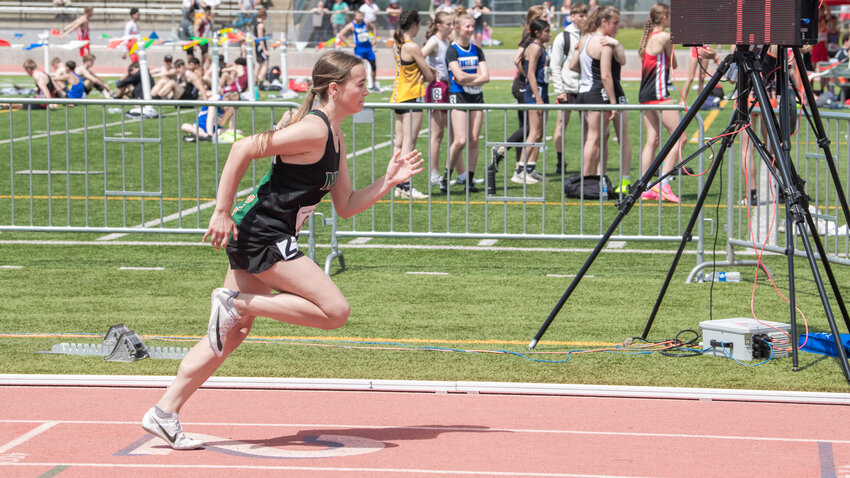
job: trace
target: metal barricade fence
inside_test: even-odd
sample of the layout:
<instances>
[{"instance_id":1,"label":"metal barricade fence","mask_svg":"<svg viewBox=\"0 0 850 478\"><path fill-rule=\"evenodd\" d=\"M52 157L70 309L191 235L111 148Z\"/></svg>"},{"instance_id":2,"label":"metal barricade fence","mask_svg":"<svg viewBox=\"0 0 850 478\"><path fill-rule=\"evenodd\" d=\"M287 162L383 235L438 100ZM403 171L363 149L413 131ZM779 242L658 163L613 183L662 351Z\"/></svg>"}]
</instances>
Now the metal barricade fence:
<instances>
[{"instance_id":1,"label":"metal barricade fence","mask_svg":"<svg viewBox=\"0 0 850 478\"><path fill-rule=\"evenodd\" d=\"M456 185L443 194L437 185L430 184L428 171L414 178L412 186L428 195L425 199L400 198L389 195L367 211L347 220L333 216L332 252L325 264L326 270L330 270L332 258L341 257L337 239L345 237L417 237L471 239L599 240L618 212L614 200L618 195L611 191L612 200L568 198L561 183L571 174L565 173L536 185L512 184L511 169L506 158L496 177L496 194L487 194L485 184L480 185L481 192L471 193ZM641 148L646 140L640 113L645 110L683 110L682 106L630 105L615 106L487 104L416 104L423 110L422 133L417 149L423 153L427 171L430 148L430 118L440 110L481 110L484 116L477 161L464 149L462 159L466 170L474 169L481 178L490 160L493 148L530 146L542 148L537 164L540 171L551 172L555 162L551 140L541 144L507 143L507 136L517 127L512 118L515 111L543 110L552 114L559 110L583 115L585 111L616 110L630 113L639 125L638 141L632 149L634 158L631 179L636 181ZM366 104L364 111L355 116L351 141L356 142L365 133L369 144L375 145L364 153L358 151L348 163L355 189L367 185L383 174L389 154L377 156L375 151L391 146L396 127L394 119L388 128L374 119L384 110L409 109L410 105ZM691 214L693 204L673 204L641 200L611 239L621 241L680 241L685 224L682 216ZM574 114L565 132L564 158L570 171L581 171L585 125ZM690 178L680 173L676 186L678 193L693 200L702 187L703 177ZM693 240L697 242L697 263L703 262L703 218L700 212ZM612 148L609 169L616 185L623 175L622 162ZM450 141L446 132L440 159L440 172L444 168L450 154L446 145ZM704 138L702 119L697 115L696 127L700 145ZM704 158L702 154L690 166L702 171ZM544 119L544 132L548 130L549 119ZM445 131L451 131L450 119ZM666 134L662 134L661 142L666 141Z\"/></svg>"},{"instance_id":2,"label":"metal barricade fence","mask_svg":"<svg viewBox=\"0 0 850 478\"><path fill-rule=\"evenodd\" d=\"M145 113L144 100L50 100L58 109L41 111L8 110L8 138L0 137L0 154L9 158L8 178L0 179L0 231L57 231L116 235L133 233L202 234L207 228L201 212L213 208L220 172L229 151L229 144L184 141L181 125L193 123L204 103L166 100L151 103L154 118L130 118L127 112ZM511 183L512 161L505 159L496 176L496 194L487 194L485 184L477 194L453 185L444 195L430 183L427 172L413 178L413 186L429 194L426 200L400 199L391 193L370 209L348 220L339 220L326 200L303 233L308 238L309 256L315 259L316 228L330 225L331 254L326 258L326 271L334 258L342 259L338 239L345 237L365 237L484 239L599 240L618 212L614 200L567 198L561 183L570 173L553 176L553 143L541 140L537 169L549 173L549 181L534 185ZM483 110L484 115L477 172L483 177L494 147L518 147L526 143L506 143L507 135L516 128L515 112L539 109L552 113L557 110L575 112L563 136L566 171L580 171L585 126L578 116L588 110L623 110L640 125L632 156L637 160L646 135L639 117L641 110L682 109L676 106L482 105L422 105L423 121L418 147L427 161L430 151L430 119L438 110ZM367 103L365 109L343 125L348 150L348 168L354 188L364 187L385 173L395 131L396 110L410 105ZM679 175L674 188L684 201L675 204L641 200L611 239L626 241L680 241L685 218L692 213L692 202L702 185L702 179ZM216 102L219 107L236 107L245 134L266 130L287 110L300 106L289 102L234 102ZM240 195L249 193L268 167L257 161L240 185ZM612 142L609 171L617 185L622 174L619 143ZM698 264L703 260L703 221L700 216L696 233ZM39 105L44 99L4 98L0 104ZM445 166L450 135L446 132L441 150L439 170ZM472 165L468 149L464 149L462 159L466 168ZM637 162L632 163L632 180L637 180ZM550 131L549 124L554 118L544 118L544 131ZM701 156L693 168L703 170ZM701 119L697 134L703 142Z\"/></svg>"},{"instance_id":3,"label":"metal barricade fence","mask_svg":"<svg viewBox=\"0 0 850 478\"><path fill-rule=\"evenodd\" d=\"M769 253L785 254L785 207L777 186L771 179L768 169L760 158L748 164L742 151L747 144L742 145L740 137L734 150L729 153L730 160L727 175L729 187L727 191L727 248L725 261L717 264L726 266L753 265L757 261L738 259L735 250L751 251L762 248ZM804 191L810 198L810 212L832 263L850 265L850 237L847 224L841 225L843 217L835 186L830 175L825 155L817 144L816 133L803 115L798 123L799 127L792 137L791 157L798 174L806 182ZM850 114L822 111L820 113L838 171L845 188L850 184L850 149L847 142L850 137ZM796 256L806 257L802 244L797 236L793 251ZM756 201L750 201L749 209L744 201L749 189L757 191ZM763 143L767 141L760 125L755 120L752 126ZM743 172L746 165L750 173L749 178ZM698 267L706 267L711 264L704 264Z\"/></svg>"}]
</instances>

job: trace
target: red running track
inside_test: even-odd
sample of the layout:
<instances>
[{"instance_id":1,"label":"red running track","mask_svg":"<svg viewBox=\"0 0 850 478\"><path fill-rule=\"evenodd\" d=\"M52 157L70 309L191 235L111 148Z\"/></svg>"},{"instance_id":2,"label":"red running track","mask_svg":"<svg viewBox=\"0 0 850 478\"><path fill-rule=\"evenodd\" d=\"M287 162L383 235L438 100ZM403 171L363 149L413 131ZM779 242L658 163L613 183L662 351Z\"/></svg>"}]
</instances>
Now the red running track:
<instances>
[{"instance_id":1,"label":"red running track","mask_svg":"<svg viewBox=\"0 0 850 478\"><path fill-rule=\"evenodd\" d=\"M301 476L322 477L396 476L413 477L454 476L630 476L671 477L694 476L799 477L834 477L850 475L850 409L847 405L632 398L445 393L201 389L184 408L180 418L188 435L208 440L205 449L175 452L140 427L139 419L163 392L157 388L0 386L0 477L178 476L183 477Z\"/></svg>"}]
</instances>

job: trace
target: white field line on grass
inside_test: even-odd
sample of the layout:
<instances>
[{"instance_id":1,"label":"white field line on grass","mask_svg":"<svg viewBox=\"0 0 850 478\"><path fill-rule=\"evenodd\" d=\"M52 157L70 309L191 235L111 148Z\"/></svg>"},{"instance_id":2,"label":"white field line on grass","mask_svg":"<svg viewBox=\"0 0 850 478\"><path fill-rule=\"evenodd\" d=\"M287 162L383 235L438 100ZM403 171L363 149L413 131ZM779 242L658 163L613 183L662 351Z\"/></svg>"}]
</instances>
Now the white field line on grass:
<instances>
[{"instance_id":1,"label":"white field line on grass","mask_svg":"<svg viewBox=\"0 0 850 478\"><path fill-rule=\"evenodd\" d=\"M543 247L471 246L396 244L358 244L346 243L343 249L373 249L406 250L463 251L493 251L516 252L573 253L591 253L594 248L565 248ZM54 240L0 240L0 245L102 245L135 246L202 246L209 247L209 244L198 241L194 242L130 241L76 241ZM611 249L605 248L601 253L642 254L670 254L670 249ZM757 255L752 250L742 250L735 253L741 255ZM330 248L331 244L317 244L317 248ZM725 256L726 250L716 251L716 256ZM698 252L686 250L682 254L693 255ZM704 251L705 256L710 256L712 251ZM766 252L763 255L779 255Z\"/></svg>"},{"instance_id":2,"label":"white field line on grass","mask_svg":"<svg viewBox=\"0 0 850 478\"><path fill-rule=\"evenodd\" d=\"M216 202L212 200L195 207L188 208L177 213L172 214L160 219L155 219L140 225L132 226L136 228L144 228L157 226L184 216L196 213L215 206ZM348 154L346 159L350 159L357 155L361 155L366 153L375 149L379 149L392 144L392 141L386 141L365 149ZM109 241L126 236L128 233L112 233L98 238L99 241ZM242 196L252 191L254 187L250 187L237 192L237 196Z\"/></svg>"},{"instance_id":3,"label":"white field line on grass","mask_svg":"<svg viewBox=\"0 0 850 478\"><path fill-rule=\"evenodd\" d=\"M82 127L69 130L57 130L49 134L52 135L58 135L67 133L71 134L80 132L91 129L109 127L121 125L122 123L127 124L139 120L135 119L119 121L110 123L91 125L86 127ZM6 144L12 141L30 141L33 139L40 139L48 136L47 132L31 136L15 138L0 141L0 144ZM178 112L164 114L160 117L166 117L178 115ZM186 109L179 112L181 114L190 112L194 113L194 109Z\"/></svg>"}]
</instances>

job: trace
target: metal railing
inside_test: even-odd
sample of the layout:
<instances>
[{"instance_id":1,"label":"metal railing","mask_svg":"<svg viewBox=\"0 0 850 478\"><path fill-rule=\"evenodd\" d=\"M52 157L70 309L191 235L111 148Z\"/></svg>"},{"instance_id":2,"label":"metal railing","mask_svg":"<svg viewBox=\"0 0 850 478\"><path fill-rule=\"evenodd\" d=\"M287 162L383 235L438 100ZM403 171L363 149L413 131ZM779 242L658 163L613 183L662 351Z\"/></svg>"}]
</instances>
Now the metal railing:
<instances>
[{"instance_id":1,"label":"metal railing","mask_svg":"<svg viewBox=\"0 0 850 478\"><path fill-rule=\"evenodd\" d=\"M0 175L0 231L98 233L108 238L130 233L201 234L207 229L203 213L214 206L220 171L230 149L227 143L184 142L181 125L193 123L205 102L162 100L152 102L125 100L3 98L0 104L38 105L47 101L59 107L38 112L27 110L8 110L8 135L0 133L0 157L8 157L8 176ZM521 240L599 240L618 212L614 190L609 200L567 197L561 184L570 174L552 175L555 161L552 140L541 141L537 171L548 172L548 180L535 185L512 183L513 161L506 158L496 175L495 193L487 193L487 184L479 185L481 191L473 194L458 186L450 186L445 194L431 184L427 173L414 177L413 186L430 195L425 200L401 199L389 194L370 209L346 221L337 217L326 200L304 233L309 237L310 256L314 259L317 228L330 225L331 252L326 261L328 271L333 258L343 259L338 240L347 237L426 238ZM435 110L482 110L484 115L477 171L482 178L495 148L503 145L515 147L526 143L506 143L507 135L516 128L516 110L573 111L564 135L565 171L580 171L585 126L580 116L586 111L616 109L636 116L644 110L682 109L678 106L612 106L487 104L477 105L421 104L424 118L417 147L426 159L430 155L429 119ZM364 187L383 175L393 147L395 110L410 105L367 103L364 111L343 124L349 149L347 164L354 188ZM680 175L671 183L682 200L679 204L640 200L612 238L616 241L680 241L686 218L693 212L693 200L702 186L702 179ZM293 102L216 102L219 107L238 107L239 124L246 135L268 129L287 110L299 106ZM611 142L608 173L618 186L624 174L619 143ZM258 161L240 185L240 195L250 192L267 167ZM692 240L697 244L697 263L703 262L703 221L701 216ZM635 162L645 138L642 120L637 133L631 132ZM449 118L440 161L440 170L445 166L452 123ZM129 112L154 112L147 120L128 116ZM462 159L467 170L472 166L470 152L465 148ZM703 141L702 123L698 116L698 141ZM690 165L702 171L702 156ZM632 163L632 181L637 180L637 162ZM544 115L544 131L555 120Z\"/></svg>"},{"instance_id":2,"label":"metal railing","mask_svg":"<svg viewBox=\"0 0 850 478\"><path fill-rule=\"evenodd\" d=\"M769 253L785 254L785 207L777 186L764 162L757 157L753 176L755 184L749 185L743 172L746 161L739 141L735 150L730 151L727 184L732 185L727 190L727 248L725 260L717 265L730 266L751 266L757 261L740 259L736 255L736 250L751 252L762 248ZM826 249L831 263L850 265L850 237L847 224L843 224L843 215L835 187L828 169L825 154L818 148L816 133L803 116L799 124L799 128L792 138L791 156L797 172L806 183L804 191L810 198L810 212ZM830 141L830 148L845 190L850 181L850 149L847 142L850 137L850 114L827 111L820 111L821 116L827 136ZM799 238L795 236L794 256L807 257ZM757 190L757 202L750 201L749 209L744 201L749 189ZM752 126L761 139L766 137L760 131L760 127L755 120ZM699 268L709 267L702 263Z\"/></svg>"}]
</instances>

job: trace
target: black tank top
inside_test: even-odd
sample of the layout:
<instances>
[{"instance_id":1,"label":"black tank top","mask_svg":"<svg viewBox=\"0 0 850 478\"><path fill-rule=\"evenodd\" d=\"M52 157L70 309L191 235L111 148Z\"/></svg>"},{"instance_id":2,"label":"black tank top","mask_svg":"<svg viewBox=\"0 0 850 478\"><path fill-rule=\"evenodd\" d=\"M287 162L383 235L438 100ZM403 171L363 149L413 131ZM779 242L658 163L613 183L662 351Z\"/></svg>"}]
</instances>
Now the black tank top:
<instances>
[{"instance_id":1,"label":"black tank top","mask_svg":"<svg viewBox=\"0 0 850 478\"><path fill-rule=\"evenodd\" d=\"M310 112L319 117L326 123L328 130L328 138L323 156L316 162L309 164L295 164L283 163L277 155L269 170L251 194L233 210L233 218L237 225L238 233L238 240L230 243L227 248L252 249L278 243L287 236L296 236L322 198L335 187L339 171L339 155L334 144L334 136L329 122L325 114L317 109Z\"/></svg>"}]
</instances>

